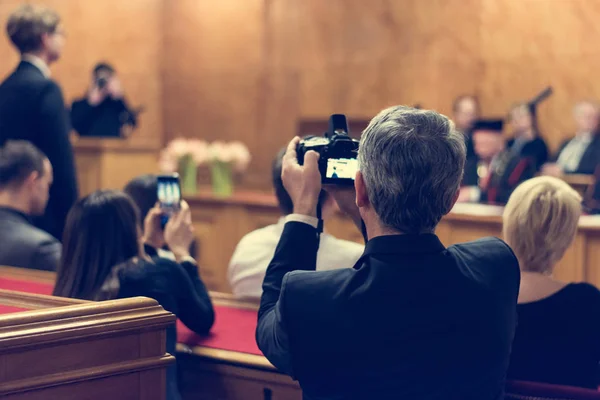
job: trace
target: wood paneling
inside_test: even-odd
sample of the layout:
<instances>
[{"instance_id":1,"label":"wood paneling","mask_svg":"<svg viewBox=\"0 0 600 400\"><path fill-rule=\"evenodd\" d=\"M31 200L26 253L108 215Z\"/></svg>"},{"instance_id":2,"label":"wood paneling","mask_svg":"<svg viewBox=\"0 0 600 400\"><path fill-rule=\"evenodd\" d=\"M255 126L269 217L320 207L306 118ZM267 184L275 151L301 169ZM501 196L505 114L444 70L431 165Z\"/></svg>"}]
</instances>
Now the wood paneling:
<instances>
[{"instance_id":1,"label":"wood paneling","mask_svg":"<svg viewBox=\"0 0 600 400\"><path fill-rule=\"evenodd\" d=\"M165 51L167 62L164 77L164 122L167 135L199 136L209 139L241 139L249 145L255 158L243 184L247 187L269 189L268 170L272 156L296 131L298 120L321 119L334 112L344 112L356 118L370 118L382 108L395 104L417 104L449 114L453 97L463 93L476 93L481 97L484 114L503 116L513 102L531 97L547 85L553 85L556 93L540 110L541 128L553 149L573 131L571 107L579 98L600 98L600 83L596 78L600 60L600 51L593 45L600 37L597 21L600 14L600 3L586 0L375 0L367 2L360 0L253 0L243 1L173 0L165 3Z\"/></svg>"},{"instance_id":2,"label":"wood paneling","mask_svg":"<svg viewBox=\"0 0 600 400\"><path fill-rule=\"evenodd\" d=\"M107 61L115 66L121 78L127 98L132 106L144 105L147 109L140 119L139 128L128 141L134 144L153 144L157 146L162 145L163 135L162 88L161 73L163 65L162 48L163 40L162 13L164 0L104 0L100 1L76 0L39 0L34 3L50 6L61 14L67 37L66 44L62 58L52 68L53 78L61 84L68 107L73 99L82 96L87 89L91 78L91 70L98 61ZM0 74L2 78L13 70L18 60L18 56L5 34L5 22L11 12L20 4L25 3L21 0L1 0L0 5L0 22L1 26L0 51Z\"/></svg>"}]
</instances>

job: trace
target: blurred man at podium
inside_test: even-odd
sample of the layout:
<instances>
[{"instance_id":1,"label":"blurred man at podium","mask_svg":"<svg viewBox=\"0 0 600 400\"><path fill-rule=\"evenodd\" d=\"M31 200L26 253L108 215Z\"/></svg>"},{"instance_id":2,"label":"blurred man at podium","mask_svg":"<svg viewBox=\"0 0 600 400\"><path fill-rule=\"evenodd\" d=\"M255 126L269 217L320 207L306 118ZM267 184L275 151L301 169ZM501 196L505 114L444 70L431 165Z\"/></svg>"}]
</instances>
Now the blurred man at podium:
<instances>
[{"instance_id":1,"label":"blurred man at podium","mask_svg":"<svg viewBox=\"0 0 600 400\"><path fill-rule=\"evenodd\" d=\"M8 140L25 140L31 142L47 156L54 169L54 183L51 188L49 201L44 215L35 224L60 240L67 213L78 196L73 150L69 138L70 127L61 89L50 77L49 66L60 58L65 39L60 17L56 12L48 8L29 5L23 5L11 14L6 27L9 38L21 55L21 60L15 71L0 85L0 146Z\"/></svg>"}]
</instances>

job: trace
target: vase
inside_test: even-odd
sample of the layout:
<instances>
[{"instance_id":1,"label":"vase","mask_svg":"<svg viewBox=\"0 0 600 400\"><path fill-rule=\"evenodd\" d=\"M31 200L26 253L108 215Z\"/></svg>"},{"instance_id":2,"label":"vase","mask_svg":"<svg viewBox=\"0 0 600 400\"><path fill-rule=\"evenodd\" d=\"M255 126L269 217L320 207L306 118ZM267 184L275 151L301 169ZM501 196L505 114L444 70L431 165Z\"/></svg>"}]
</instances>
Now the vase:
<instances>
[{"instance_id":1,"label":"vase","mask_svg":"<svg viewBox=\"0 0 600 400\"><path fill-rule=\"evenodd\" d=\"M180 159L180 163L179 168L180 173L181 189L184 194L195 194L197 191L197 167L191 155L186 155Z\"/></svg>"},{"instance_id":2,"label":"vase","mask_svg":"<svg viewBox=\"0 0 600 400\"><path fill-rule=\"evenodd\" d=\"M219 162L213 162L211 165L211 169L212 187L214 195L218 197L230 197L233 193L233 178L231 166L229 163Z\"/></svg>"}]
</instances>

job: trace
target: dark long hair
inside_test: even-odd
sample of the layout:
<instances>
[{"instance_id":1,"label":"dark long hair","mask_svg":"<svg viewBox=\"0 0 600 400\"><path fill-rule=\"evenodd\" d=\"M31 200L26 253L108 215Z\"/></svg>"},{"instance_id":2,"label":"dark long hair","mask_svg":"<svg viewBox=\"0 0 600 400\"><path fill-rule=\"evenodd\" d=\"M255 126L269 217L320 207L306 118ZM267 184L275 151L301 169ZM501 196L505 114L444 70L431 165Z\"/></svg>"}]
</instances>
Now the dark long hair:
<instances>
[{"instance_id":1,"label":"dark long hair","mask_svg":"<svg viewBox=\"0 0 600 400\"><path fill-rule=\"evenodd\" d=\"M59 296L91 300L95 298L111 270L115 266L140 255L140 248L138 235L139 223L139 213L136 206L130 198L124 192L113 190L101 190L93 193L78 201L69 212L67 219L63 237L63 249L61 262L58 269L56 284L53 294Z\"/></svg>"}]
</instances>

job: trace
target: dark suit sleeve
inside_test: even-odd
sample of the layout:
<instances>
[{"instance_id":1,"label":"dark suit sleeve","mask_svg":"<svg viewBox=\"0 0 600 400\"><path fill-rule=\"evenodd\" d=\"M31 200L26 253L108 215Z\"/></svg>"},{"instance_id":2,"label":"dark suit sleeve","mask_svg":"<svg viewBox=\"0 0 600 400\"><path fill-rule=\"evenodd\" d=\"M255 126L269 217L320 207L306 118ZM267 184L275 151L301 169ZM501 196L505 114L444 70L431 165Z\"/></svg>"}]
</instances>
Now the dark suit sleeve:
<instances>
[{"instance_id":1,"label":"dark suit sleeve","mask_svg":"<svg viewBox=\"0 0 600 400\"><path fill-rule=\"evenodd\" d=\"M58 267L60 261L62 248L61 243L55 240L49 240L40 244L34 253L31 265L35 266L37 269L51 271L56 271Z\"/></svg>"},{"instance_id":2,"label":"dark suit sleeve","mask_svg":"<svg viewBox=\"0 0 600 400\"><path fill-rule=\"evenodd\" d=\"M50 198L47 208L47 214L51 214L53 226L51 233L60 239L67 213L78 197L78 192L73 152L69 137L70 128L61 90L56 83L51 81L42 93L41 104L40 124L43 134L38 140L37 146L46 154L52 165L54 173L54 182L50 190Z\"/></svg>"},{"instance_id":3,"label":"dark suit sleeve","mask_svg":"<svg viewBox=\"0 0 600 400\"><path fill-rule=\"evenodd\" d=\"M263 293L261 299L256 336L258 346L269 361L281 371L288 374L292 375L291 358L289 348L289 337L285 327L285 284L289 277L288 272L295 270L315 270L319 241L316 229L307 224L299 222L287 222L273 258L267 269L263 285Z\"/></svg>"}]
</instances>

